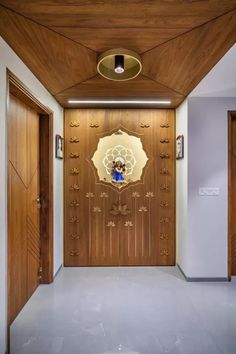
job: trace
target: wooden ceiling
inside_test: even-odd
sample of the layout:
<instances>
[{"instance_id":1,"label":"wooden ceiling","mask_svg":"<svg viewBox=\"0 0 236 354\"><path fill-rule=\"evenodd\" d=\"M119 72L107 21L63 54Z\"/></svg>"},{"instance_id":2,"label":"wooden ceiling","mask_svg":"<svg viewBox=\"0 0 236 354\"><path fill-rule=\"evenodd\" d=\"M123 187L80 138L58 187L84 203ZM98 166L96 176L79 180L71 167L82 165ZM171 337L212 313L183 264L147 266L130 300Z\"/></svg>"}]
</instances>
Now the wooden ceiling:
<instances>
[{"instance_id":1,"label":"wooden ceiling","mask_svg":"<svg viewBox=\"0 0 236 354\"><path fill-rule=\"evenodd\" d=\"M66 0L62 1L54 0L0 0L0 34L38 78L64 107L68 106L67 99L126 98L170 99L172 103L171 107L177 107L192 90L236 41L236 0ZM139 78L126 82L113 82L105 79L98 75L96 69L97 57L102 51L118 47L122 47L136 51L142 56L143 70Z\"/></svg>"}]
</instances>

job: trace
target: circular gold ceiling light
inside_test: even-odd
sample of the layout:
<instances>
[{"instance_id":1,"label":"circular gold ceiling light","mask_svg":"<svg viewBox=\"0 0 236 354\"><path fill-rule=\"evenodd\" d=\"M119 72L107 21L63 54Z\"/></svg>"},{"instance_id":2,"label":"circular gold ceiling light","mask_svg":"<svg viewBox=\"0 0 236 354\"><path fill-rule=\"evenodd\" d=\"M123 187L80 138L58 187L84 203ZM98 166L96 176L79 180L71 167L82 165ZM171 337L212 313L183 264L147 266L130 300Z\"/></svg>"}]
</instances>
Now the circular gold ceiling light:
<instances>
[{"instance_id":1,"label":"circular gold ceiling light","mask_svg":"<svg viewBox=\"0 0 236 354\"><path fill-rule=\"evenodd\" d=\"M118 49L112 49L105 52L100 55L98 59L97 69L100 75L110 80L117 81L123 81L130 80L138 76L142 69L141 58L136 52L129 50L120 48Z\"/></svg>"}]
</instances>

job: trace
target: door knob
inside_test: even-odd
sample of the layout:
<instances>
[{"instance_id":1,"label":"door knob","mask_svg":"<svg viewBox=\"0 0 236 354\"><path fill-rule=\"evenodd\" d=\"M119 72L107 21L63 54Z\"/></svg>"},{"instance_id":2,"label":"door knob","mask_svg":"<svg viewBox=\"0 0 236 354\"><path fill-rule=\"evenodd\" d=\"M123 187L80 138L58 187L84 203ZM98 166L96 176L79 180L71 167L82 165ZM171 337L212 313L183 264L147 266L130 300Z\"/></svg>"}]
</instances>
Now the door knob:
<instances>
[{"instance_id":1,"label":"door knob","mask_svg":"<svg viewBox=\"0 0 236 354\"><path fill-rule=\"evenodd\" d=\"M40 195L38 195L35 200L36 202L37 208L40 209L41 207L41 200Z\"/></svg>"}]
</instances>

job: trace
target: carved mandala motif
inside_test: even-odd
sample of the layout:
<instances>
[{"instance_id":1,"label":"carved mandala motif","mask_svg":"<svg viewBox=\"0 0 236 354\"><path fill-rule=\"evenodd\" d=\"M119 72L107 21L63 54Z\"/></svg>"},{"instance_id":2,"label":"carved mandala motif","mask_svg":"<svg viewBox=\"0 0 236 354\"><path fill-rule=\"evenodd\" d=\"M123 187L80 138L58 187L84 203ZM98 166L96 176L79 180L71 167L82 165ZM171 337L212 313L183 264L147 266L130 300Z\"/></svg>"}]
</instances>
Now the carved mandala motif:
<instances>
[{"instance_id":1,"label":"carved mandala motif","mask_svg":"<svg viewBox=\"0 0 236 354\"><path fill-rule=\"evenodd\" d=\"M126 169L124 173L127 176L132 174L134 167L135 166L137 162L133 154L133 153L132 149L127 148L121 145L117 145L117 146L108 149L103 160L103 163L106 169L107 174L111 174L112 169L113 165L113 161L117 161L118 160L120 161L126 165Z\"/></svg>"}]
</instances>

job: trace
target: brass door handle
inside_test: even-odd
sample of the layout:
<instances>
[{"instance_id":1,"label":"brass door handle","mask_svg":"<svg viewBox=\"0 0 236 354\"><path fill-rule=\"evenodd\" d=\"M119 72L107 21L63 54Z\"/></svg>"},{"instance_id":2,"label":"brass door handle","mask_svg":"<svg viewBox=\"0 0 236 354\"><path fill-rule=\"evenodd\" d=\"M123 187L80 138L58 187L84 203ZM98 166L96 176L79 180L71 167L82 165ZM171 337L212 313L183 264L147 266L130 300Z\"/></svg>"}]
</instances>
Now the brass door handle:
<instances>
[{"instance_id":1,"label":"brass door handle","mask_svg":"<svg viewBox=\"0 0 236 354\"><path fill-rule=\"evenodd\" d=\"M37 208L40 209L41 207L41 199L39 195L38 195L35 200L37 205Z\"/></svg>"}]
</instances>

